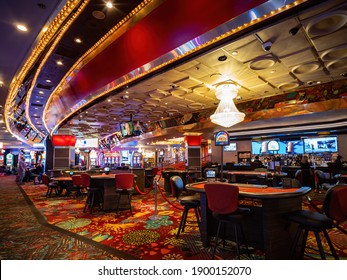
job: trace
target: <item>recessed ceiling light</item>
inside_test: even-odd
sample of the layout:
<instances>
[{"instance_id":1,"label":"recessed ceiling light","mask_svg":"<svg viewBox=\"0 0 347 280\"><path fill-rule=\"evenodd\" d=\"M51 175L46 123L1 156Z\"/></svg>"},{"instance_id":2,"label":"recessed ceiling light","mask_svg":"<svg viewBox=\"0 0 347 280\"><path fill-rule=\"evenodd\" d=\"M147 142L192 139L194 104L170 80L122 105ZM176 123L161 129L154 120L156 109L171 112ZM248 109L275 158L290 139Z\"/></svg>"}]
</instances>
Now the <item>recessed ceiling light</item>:
<instances>
[{"instance_id":1,"label":"recessed ceiling light","mask_svg":"<svg viewBox=\"0 0 347 280\"><path fill-rule=\"evenodd\" d=\"M51 83L51 80L47 79L46 80L47 83Z\"/></svg>"},{"instance_id":2,"label":"recessed ceiling light","mask_svg":"<svg viewBox=\"0 0 347 280\"><path fill-rule=\"evenodd\" d=\"M238 55L238 51L233 51L231 54L234 56Z\"/></svg>"},{"instance_id":3,"label":"recessed ceiling light","mask_svg":"<svg viewBox=\"0 0 347 280\"><path fill-rule=\"evenodd\" d=\"M63 65L63 62L59 60L60 61L56 61L57 65Z\"/></svg>"},{"instance_id":4,"label":"recessed ceiling light","mask_svg":"<svg viewBox=\"0 0 347 280\"><path fill-rule=\"evenodd\" d=\"M77 43L82 43L82 40L80 38L76 38L73 40Z\"/></svg>"},{"instance_id":5,"label":"recessed ceiling light","mask_svg":"<svg viewBox=\"0 0 347 280\"><path fill-rule=\"evenodd\" d=\"M25 25L21 24L17 24L16 26L18 30L25 32L29 31L28 30L28 29Z\"/></svg>"},{"instance_id":6,"label":"recessed ceiling light","mask_svg":"<svg viewBox=\"0 0 347 280\"><path fill-rule=\"evenodd\" d=\"M108 8L112 8L113 7L113 3L109 1L106 3L106 7Z\"/></svg>"}]
</instances>

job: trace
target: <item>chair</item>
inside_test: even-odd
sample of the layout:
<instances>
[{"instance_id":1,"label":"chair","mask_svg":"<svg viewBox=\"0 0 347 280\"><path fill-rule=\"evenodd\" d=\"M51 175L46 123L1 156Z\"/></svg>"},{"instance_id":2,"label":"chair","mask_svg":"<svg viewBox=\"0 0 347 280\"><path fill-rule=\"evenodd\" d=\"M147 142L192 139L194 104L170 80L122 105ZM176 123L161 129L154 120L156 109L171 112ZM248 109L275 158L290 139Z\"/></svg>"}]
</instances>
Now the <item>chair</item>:
<instances>
[{"instance_id":1,"label":"chair","mask_svg":"<svg viewBox=\"0 0 347 280\"><path fill-rule=\"evenodd\" d=\"M171 191L173 195L180 204L180 205L184 207L179 227L175 238L179 238L180 232L184 232L184 230L189 210L193 208L195 213L196 219L199 227L200 229L200 197L197 195L181 196L184 189L184 185L183 181L181 177L176 175L171 177L170 178Z\"/></svg>"},{"instance_id":2,"label":"chair","mask_svg":"<svg viewBox=\"0 0 347 280\"><path fill-rule=\"evenodd\" d=\"M287 219L292 222L298 224L298 228L295 235L292 246L290 256L291 259L295 258L297 247L301 234L303 234L299 258L303 258L309 231L314 232L321 259L326 259L321 240L320 233L323 233L331 252L335 259L339 259L337 255L328 233L327 230L335 227L347 235L347 231L340 226L340 223L347 221L347 185L336 185L328 190L325 196L322 209L318 209L318 207L312 204L313 207L319 211L319 212L308 210L297 210L286 215Z\"/></svg>"},{"instance_id":3,"label":"chair","mask_svg":"<svg viewBox=\"0 0 347 280\"><path fill-rule=\"evenodd\" d=\"M91 178L89 174L85 173L80 174L82 186L83 188L87 189L87 198L85 204L85 206L83 212L85 212L88 208L91 215L92 214L94 206L98 205L99 210L101 210L101 205L103 201L102 189L97 187L92 187L91 184Z\"/></svg>"},{"instance_id":4,"label":"chair","mask_svg":"<svg viewBox=\"0 0 347 280\"><path fill-rule=\"evenodd\" d=\"M315 170L314 173L315 183L316 191L325 190L326 190L334 186L336 185L334 184L330 184L331 181L326 176L324 172L320 170Z\"/></svg>"},{"instance_id":5,"label":"chair","mask_svg":"<svg viewBox=\"0 0 347 280\"><path fill-rule=\"evenodd\" d=\"M337 183L338 180L334 178L334 176L341 173L341 167L338 163L334 162L329 162L327 163L328 169L328 171L330 175L330 179L332 183Z\"/></svg>"},{"instance_id":6,"label":"chair","mask_svg":"<svg viewBox=\"0 0 347 280\"><path fill-rule=\"evenodd\" d=\"M314 176L312 170L308 169L300 169L296 171L295 175L295 179L297 179L303 187L304 186L308 186L314 188L315 186L314 180Z\"/></svg>"},{"instance_id":7,"label":"chair","mask_svg":"<svg viewBox=\"0 0 347 280\"><path fill-rule=\"evenodd\" d=\"M222 224L225 232L225 228L226 224L230 224L234 225L235 236L237 248L238 259L240 259L240 246L239 235L238 231L240 231L245 245L248 253L248 248L246 239L242 225L242 222L247 214L250 212L250 209L238 207L238 200L239 188L233 185L220 183L206 183L205 188L207 199L208 207L212 212L213 217L218 221L218 226L216 234L214 246L212 254L212 260L214 258L220 235L221 228ZM225 243L225 235L223 235L223 246Z\"/></svg>"},{"instance_id":8,"label":"chair","mask_svg":"<svg viewBox=\"0 0 347 280\"><path fill-rule=\"evenodd\" d=\"M131 215L133 215L131 203L132 193L133 195L134 189L135 175L132 173L119 173L115 175L115 183L116 191L119 195L117 203L116 213L118 214L121 200L121 197L125 195L128 199L128 204L130 211Z\"/></svg>"},{"instance_id":9,"label":"chair","mask_svg":"<svg viewBox=\"0 0 347 280\"><path fill-rule=\"evenodd\" d=\"M76 196L78 196L83 195L82 190L84 190L84 188L87 192L87 188L86 190L84 186L83 188L83 182L81 176L82 175L72 175L71 180L72 178L72 187L76 189L75 197Z\"/></svg>"},{"instance_id":10,"label":"chair","mask_svg":"<svg viewBox=\"0 0 347 280\"><path fill-rule=\"evenodd\" d=\"M42 174L42 183L48 187L46 188L48 188L46 193L46 197L50 197L52 193L53 189L58 197L59 194L59 187L57 183L58 182L51 182L51 180L46 174Z\"/></svg>"}]
</instances>

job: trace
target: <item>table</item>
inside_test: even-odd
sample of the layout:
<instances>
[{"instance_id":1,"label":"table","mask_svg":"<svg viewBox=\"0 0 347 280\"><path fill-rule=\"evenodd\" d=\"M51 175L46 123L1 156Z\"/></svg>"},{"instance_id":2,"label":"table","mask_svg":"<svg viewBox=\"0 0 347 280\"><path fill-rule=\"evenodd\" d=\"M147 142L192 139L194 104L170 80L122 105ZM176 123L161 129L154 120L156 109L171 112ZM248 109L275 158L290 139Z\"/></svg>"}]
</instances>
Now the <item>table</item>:
<instances>
[{"instance_id":1,"label":"table","mask_svg":"<svg viewBox=\"0 0 347 280\"><path fill-rule=\"evenodd\" d=\"M239 193L240 203L245 202L250 202L246 207L251 209L251 213L244 222L245 232L248 244L265 252L265 258L274 260L277 259L288 259L290 248L295 232L295 226L289 224L283 217L284 214L293 211L302 209L302 196L310 192L312 188L306 187L286 189L271 187L264 185L258 185L235 183L231 184L239 186ZM201 223L200 233L203 246L209 246L211 236L214 236L216 229L216 224L208 207L204 186L205 182L189 184L185 187L189 190L200 193Z\"/></svg>"},{"instance_id":2,"label":"table","mask_svg":"<svg viewBox=\"0 0 347 280\"><path fill-rule=\"evenodd\" d=\"M99 187L102 188L103 196L103 209L104 211L113 210L116 208L118 196L116 193L115 188L115 174L103 174L101 175L91 175L91 186L95 187Z\"/></svg>"},{"instance_id":3,"label":"table","mask_svg":"<svg viewBox=\"0 0 347 280\"><path fill-rule=\"evenodd\" d=\"M106 211L112 210L116 209L118 199L118 195L115 190L116 190L115 183L115 176L117 176L117 174L103 174L101 175L92 175L91 178L91 186L95 187L99 187L103 189L103 210ZM138 175L134 174L134 178L136 179Z\"/></svg>"},{"instance_id":4,"label":"table","mask_svg":"<svg viewBox=\"0 0 347 280\"><path fill-rule=\"evenodd\" d=\"M187 170L189 171L183 170L162 170L161 172L164 179L164 188L165 192L171 193L171 191L170 178L173 176L179 176L182 178L184 187L187 183L187 176L190 175L194 175L199 171L191 170Z\"/></svg>"},{"instance_id":5,"label":"table","mask_svg":"<svg viewBox=\"0 0 347 280\"><path fill-rule=\"evenodd\" d=\"M239 182L244 180L239 180L241 176L247 182L247 178L263 180L266 184L268 184L268 180L269 178L273 179L273 182L271 183L273 186L277 186L282 178L287 176L287 172L278 172L263 170L265 171L239 170L234 170L226 172L228 176L228 181L231 182Z\"/></svg>"},{"instance_id":6,"label":"table","mask_svg":"<svg viewBox=\"0 0 347 280\"><path fill-rule=\"evenodd\" d=\"M66 195L69 195L70 191L69 188L73 187L72 186L72 180L71 176L62 176L60 177L55 177L49 178L53 181L58 182L59 190L59 195L61 195L63 191L63 189L66 189Z\"/></svg>"}]
</instances>

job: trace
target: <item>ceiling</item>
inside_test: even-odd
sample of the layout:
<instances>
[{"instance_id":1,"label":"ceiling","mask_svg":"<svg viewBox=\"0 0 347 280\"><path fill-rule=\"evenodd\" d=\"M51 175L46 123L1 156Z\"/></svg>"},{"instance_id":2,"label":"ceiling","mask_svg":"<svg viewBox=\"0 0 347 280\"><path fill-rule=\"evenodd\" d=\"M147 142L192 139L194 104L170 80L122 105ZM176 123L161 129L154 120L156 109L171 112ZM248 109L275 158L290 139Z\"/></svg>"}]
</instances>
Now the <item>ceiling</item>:
<instances>
[{"instance_id":1,"label":"ceiling","mask_svg":"<svg viewBox=\"0 0 347 280\"><path fill-rule=\"evenodd\" d=\"M346 79L347 67L347 3L343 1L308 1L307 9L296 9L283 19L276 18L209 49L208 51L190 56L176 65L169 66L159 73L153 74L138 82L131 83L125 90L117 90L101 97L72 116L65 120L59 131L68 131L80 138L104 137L120 130L119 123L130 120L155 123L164 119L191 118L193 113L200 112L208 117L217 106L219 101L215 96L216 85L231 80L240 86L235 102L239 107L245 102L283 95L285 93L307 89L323 84ZM113 26L142 1L124 1L110 19L101 2L93 0L84 10L61 40L41 70L31 96L28 114L34 126L43 134L48 134L42 122L43 111L50 94L78 58L82 55ZM1 104L4 104L9 85L34 43L41 28L47 20L57 13L57 8L62 6L61 1L21 1L1 1L0 11L4 11L5 17L1 15L0 28L6 39L1 42L0 78L5 82L0 88ZM282 133L306 133L310 131L325 130L344 131L346 127L346 108L297 116L293 115L242 123L227 130L233 136L257 136ZM184 133L199 132L205 137L212 137L214 131L222 129L208 122L194 123L184 122L188 125L176 127L162 127L153 133L145 134L135 139L123 139L122 144L129 143L133 144L135 140L144 145L159 139L182 136ZM30 23L32 32L22 35L18 34L8 22L13 23L15 17ZM0 132L0 142L13 141L2 125ZM55 72L52 84L47 87L45 80ZM82 38L83 44L72 43L75 37ZM63 58L64 67L58 67L55 62ZM99 19L103 11L107 20ZM300 110L301 105L290 110ZM323 4L310 6L319 2Z\"/></svg>"}]
</instances>

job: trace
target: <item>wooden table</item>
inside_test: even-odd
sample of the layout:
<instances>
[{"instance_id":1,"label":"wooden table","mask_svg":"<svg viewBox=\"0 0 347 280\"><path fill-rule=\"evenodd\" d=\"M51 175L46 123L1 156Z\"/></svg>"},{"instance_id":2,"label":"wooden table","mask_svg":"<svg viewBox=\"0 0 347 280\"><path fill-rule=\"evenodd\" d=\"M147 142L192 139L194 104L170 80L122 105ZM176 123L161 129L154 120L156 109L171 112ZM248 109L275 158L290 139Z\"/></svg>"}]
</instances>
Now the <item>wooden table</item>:
<instances>
[{"instance_id":1,"label":"wooden table","mask_svg":"<svg viewBox=\"0 0 347 280\"><path fill-rule=\"evenodd\" d=\"M63 176L59 177L55 177L49 178L53 181L58 182L59 190L59 191L60 196L65 188L66 190L66 195L69 195L70 191L69 188L73 187L72 186L72 180L71 176Z\"/></svg>"},{"instance_id":2,"label":"wooden table","mask_svg":"<svg viewBox=\"0 0 347 280\"><path fill-rule=\"evenodd\" d=\"M247 184L233 183L231 184L239 186L239 192L240 204L244 198L249 202L246 207L251 209L251 213L244 222L246 236L248 244L265 252L265 258L274 260L277 259L288 259L290 248L295 231L295 227L289 224L283 217L284 214L293 211L302 209L302 196L310 192L312 188L306 187L287 189L268 187L265 185L255 185ZM212 213L208 208L204 185L206 182L187 184L186 189L200 193L201 223L200 233L203 246L209 246L211 236L215 236L216 227L216 223L212 217Z\"/></svg>"},{"instance_id":3,"label":"wooden table","mask_svg":"<svg viewBox=\"0 0 347 280\"><path fill-rule=\"evenodd\" d=\"M104 174L100 175L92 175L91 178L91 186L95 187L99 187L103 189L103 210L106 211L112 210L116 209L117 205L118 195L116 192L115 177L118 174L111 174L107 175ZM134 174L134 178L136 179L138 175Z\"/></svg>"}]
</instances>

